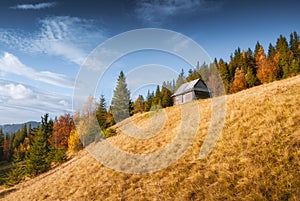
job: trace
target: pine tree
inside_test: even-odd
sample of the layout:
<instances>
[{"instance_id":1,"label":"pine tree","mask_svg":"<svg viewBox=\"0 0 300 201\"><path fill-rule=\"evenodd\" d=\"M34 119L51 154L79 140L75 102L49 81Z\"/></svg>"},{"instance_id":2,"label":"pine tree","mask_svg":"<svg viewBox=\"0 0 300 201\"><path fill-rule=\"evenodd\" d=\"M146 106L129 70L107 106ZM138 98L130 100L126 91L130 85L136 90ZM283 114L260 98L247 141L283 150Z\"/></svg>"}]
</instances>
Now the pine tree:
<instances>
[{"instance_id":1,"label":"pine tree","mask_svg":"<svg viewBox=\"0 0 300 201\"><path fill-rule=\"evenodd\" d=\"M268 54L268 59L272 61L274 61L274 58L276 54L276 50L274 46L270 43L269 45Z\"/></svg>"},{"instance_id":2,"label":"pine tree","mask_svg":"<svg viewBox=\"0 0 300 201\"><path fill-rule=\"evenodd\" d=\"M300 71L300 40L298 34L295 32L294 32L290 34L290 49L292 53L291 58L290 71L290 75L293 75L291 76L297 75Z\"/></svg>"},{"instance_id":3,"label":"pine tree","mask_svg":"<svg viewBox=\"0 0 300 201\"><path fill-rule=\"evenodd\" d=\"M107 128L107 114L106 101L104 95L101 95L99 103L97 109L96 113L97 119L101 129L104 130Z\"/></svg>"},{"instance_id":4,"label":"pine tree","mask_svg":"<svg viewBox=\"0 0 300 201\"><path fill-rule=\"evenodd\" d=\"M161 108L162 104L161 106L161 100L162 96L161 98L161 93L159 85L157 85L154 98L153 99L152 105L151 108L156 109L157 109Z\"/></svg>"},{"instance_id":5,"label":"pine tree","mask_svg":"<svg viewBox=\"0 0 300 201\"><path fill-rule=\"evenodd\" d=\"M216 65L219 71L220 76L224 85L225 91L227 93L229 93L230 89L230 83L231 79L228 65L227 63L222 60L224 59L220 59L218 63Z\"/></svg>"},{"instance_id":6,"label":"pine tree","mask_svg":"<svg viewBox=\"0 0 300 201\"><path fill-rule=\"evenodd\" d=\"M243 53L242 55L241 51L239 47L236 51L235 49L234 56L229 57L231 58L229 64L229 69L230 77L232 78L231 82L233 81L235 74L237 68L239 68L243 70L244 70L243 65L244 58L243 57Z\"/></svg>"},{"instance_id":7,"label":"pine tree","mask_svg":"<svg viewBox=\"0 0 300 201\"><path fill-rule=\"evenodd\" d=\"M194 70L190 69L188 72L188 77L187 75L186 81L189 82L196 79L200 79L198 78L202 79L200 73L197 69L192 69Z\"/></svg>"},{"instance_id":8,"label":"pine tree","mask_svg":"<svg viewBox=\"0 0 300 201\"><path fill-rule=\"evenodd\" d=\"M291 50L293 54L293 58L297 60L298 59L300 59L300 40L298 34L295 32L294 32L290 34L290 50Z\"/></svg>"},{"instance_id":9,"label":"pine tree","mask_svg":"<svg viewBox=\"0 0 300 201\"><path fill-rule=\"evenodd\" d=\"M22 142L23 143L24 140L27 135L27 128L26 124L24 124L21 130L17 131L15 134L15 138L14 138L12 147L13 149L17 148L17 150L19 146Z\"/></svg>"},{"instance_id":10,"label":"pine tree","mask_svg":"<svg viewBox=\"0 0 300 201\"><path fill-rule=\"evenodd\" d=\"M161 105L163 108L168 107L173 105L173 99L172 96L171 98L172 94L171 90L167 88L166 83L163 83L161 95Z\"/></svg>"},{"instance_id":11,"label":"pine tree","mask_svg":"<svg viewBox=\"0 0 300 201\"><path fill-rule=\"evenodd\" d=\"M150 93L149 89L148 91L145 103L144 109L146 112L150 111L154 97L154 92Z\"/></svg>"},{"instance_id":12,"label":"pine tree","mask_svg":"<svg viewBox=\"0 0 300 201\"><path fill-rule=\"evenodd\" d=\"M53 125L54 123L52 119L49 119L49 114L47 113L42 117L41 118L41 126L42 132L45 136L44 135L46 144L47 151L50 151L51 147L50 140L52 136L53 130Z\"/></svg>"},{"instance_id":13,"label":"pine tree","mask_svg":"<svg viewBox=\"0 0 300 201\"><path fill-rule=\"evenodd\" d=\"M112 106L112 111L114 118L116 122L119 122L129 117L130 113L130 92L127 88L126 79L124 74L121 70L119 77L118 78L117 85L114 91L114 94L112 99L112 103L111 108Z\"/></svg>"},{"instance_id":14,"label":"pine tree","mask_svg":"<svg viewBox=\"0 0 300 201\"><path fill-rule=\"evenodd\" d=\"M50 169L50 162L48 159L48 154L47 139L43 127L39 127L36 134L35 135L33 143L27 155L26 164L26 170L29 175L34 176L39 174L45 172Z\"/></svg>"},{"instance_id":15,"label":"pine tree","mask_svg":"<svg viewBox=\"0 0 300 201\"><path fill-rule=\"evenodd\" d=\"M277 41L276 46L276 54L274 59L278 65L279 67L278 77L281 78L285 78L289 76L290 74L290 66L291 60L290 55L291 57L291 51L288 46L288 44L286 40L286 38L281 35Z\"/></svg>"},{"instance_id":16,"label":"pine tree","mask_svg":"<svg viewBox=\"0 0 300 201\"><path fill-rule=\"evenodd\" d=\"M5 179L4 186L9 187L13 186L19 183L23 180L24 180L26 172L25 166L18 154L14 154L13 157L12 168L7 174Z\"/></svg>"}]
</instances>

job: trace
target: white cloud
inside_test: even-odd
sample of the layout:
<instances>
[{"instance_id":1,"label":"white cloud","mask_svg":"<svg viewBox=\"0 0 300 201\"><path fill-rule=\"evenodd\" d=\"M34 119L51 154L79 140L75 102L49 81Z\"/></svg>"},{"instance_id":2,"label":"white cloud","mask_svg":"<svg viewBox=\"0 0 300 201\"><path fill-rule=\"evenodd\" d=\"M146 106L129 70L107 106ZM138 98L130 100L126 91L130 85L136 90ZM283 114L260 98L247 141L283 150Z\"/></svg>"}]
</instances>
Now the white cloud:
<instances>
[{"instance_id":1,"label":"white cloud","mask_svg":"<svg viewBox=\"0 0 300 201\"><path fill-rule=\"evenodd\" d=\"M52 8L56 6L56 3L54 2L43 2L45 3L29 4L20 4L9 8L13 9L26 10L38 10L48 8Z\"/></svg>"},{"instance_id":2,"label":"white cloud","mask_svg":"<svg viewBox=\"0 0 300 201\"><path fill-rule=\"evenodd\" d=\"M0 85L0 92L2 96L3 100L5 98L3 97L11 98L17 100L24 99L32 96L32 90L29 89L24 86L25 85L19 84L14 85L16 84L9 83L11 84Z\"/></svg>"},{"instance_id":3,"label":"white cloud","mask_svg":"<svg viewBox=\"0 0 300 201\"><path fill-rule=\"evenodd\" d=\"M73 82L71 79L64 75L51 72L47 71L37 71L34 69L27 66L20 61L17 57L12 54L5 52L3 56L1 57L0 58L0 68L1 72L14 74L26 77L30 79L42 82L49 84L66 88L72 88L73 86Z\"/></svg>"},{"instance_id":4,"label":"white cloud","mask_svg":"<svg viewBox=\"0 0 300 201\"><path fill-rule=\"evenodd\" d=\"M195 12L209 12L217 10L220 7L220 3L218 2L206 0L142 0L137 2L137 6L135 10L137 17L141 19L145 24L158 25L162 24L168 20L168 18L182 14L189 14Z\"/></svg>"},{"instance_id":5,"label":"white cloud","mask_svg":"<svg viewBox=\"0 0 300 201\"><path fill-rule=\"evenodd\" d=\"M71 96L69 95L61 94L50 91L47 91L26 85L5 80L0 80L0 103L1 101L0 109L1 113L0 118L0 124L11 123L25 122L31 120L40 120L40 116L48 112L51 116L57 116L61 115L66 112L70 113L72 112L71 105Z\"/></svg>"},{"instance_id":6,"label":"white cloud","mask_svg":"<svg viewBox=\"0 0 300 201\"><path fill-rule=\"evenodd\" d=\"M90 51L95 48L98 44L104 40L105 36L104 31L97 28L94 21L75 17L65 16L57 16L53 17L49 17L39 20L39 30L33 33L27 34L19 30L12 30L0 29L0 42L5 43L11 47L28 53L46 54L52 56L57 56L63 58L76 64L81 65L84 60Z\"/></svg>"}]
</instances>

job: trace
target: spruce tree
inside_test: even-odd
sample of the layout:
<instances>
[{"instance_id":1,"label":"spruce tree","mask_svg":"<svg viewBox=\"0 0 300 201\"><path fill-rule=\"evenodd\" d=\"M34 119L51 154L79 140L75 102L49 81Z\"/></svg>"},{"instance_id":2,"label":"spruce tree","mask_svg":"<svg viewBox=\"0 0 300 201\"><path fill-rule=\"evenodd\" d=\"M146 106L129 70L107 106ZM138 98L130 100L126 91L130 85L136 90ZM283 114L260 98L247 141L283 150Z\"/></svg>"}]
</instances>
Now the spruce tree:
<instances>
[{"instance_id":1,"label":"spruce tree","mask_svg":"<svg viewBox=\"0 0 300 201\"><path fill-rule=\"evenodd\" d=\"M37 132L36 131L33 143L27 155L27 157L26 170L29 175L34 176L39 174L45 172L50 169L50 162L48 159L48 153L47 140L46 136L42 127L38 127Z\"/></svg>"},{"instance_id":2,"label":"spruce tree","mask_svg":"<svg viewBox=\"0 0 300 201\"><path fill-rule=\"evenodd\" d=\"M270 43L269 45L268 54L268 59L273 61L276 54L276 50L274 46Z\"/></svg>"},{"instance_id":3,"label":"spruce tree","mask_svg":"<svg viewBox=\"0 0 300 201\"><path fill-rule=\"evenodd\" d=\"M157 109L161 108L161 102L162 96L161 98L161 93L159 85L157 85L154 98L153 99L152 105L151 107L155 109Z\"/></svg>"},{"instance_id":4,"label":"spruce tree","mask_svg":"<svg viewBox=\"0 0 300 201\"><path fill-rule=\"evenodd\" d=\"M226 93L228 94L230 90L230 83L232 79L231 80L230 74L229 67L227 63L222 60L224 59L220 59L218 64L217 67L219 71L220 76L223 82L225 90Z\"/></svg>"},{"instance_id":5,"label":"spruce tree","mask_svg":"<svg viewBox=\"0 0 300 201\"><path fill-rule=\"evenodd\" d=\"M289 76L290 74L290 63L291 63L290 59L291 51L288 46L288 44L286 38L281 35L277 41L276 46L276 51L275 60L279 67L279 73L278 71L279 78L285 78Z\"/></svg>"},{"instance_id":6,"label":"spruce tree","mask_svg":"<svg viewBox=\"0 0 300 201\"><path fill-rule=\"evenodd\" d=\"M171 98L172 94L171 90L167 88L166 83L163 83L161 95L161 105L163 108L168 107L173 105L173 99L172 96Z\"/></svg>"},{"instance_id":7,"label":"spruce tree","mask_svg":"<svg viewBox=\"0 0 300 201\"><path fill-rule=\"evenodd\" d=\"M106 118L107 120L107 114L106 101L104 95L101 95L99 103L97 109L96 114L99 125L102 130L105 130L107 127L107 123Z\"/></svg>"},{"instance_id":8,"label":"spruce tree","mask_svg":"<svg viewBox=\"0 0 300 201\"><path fill-rule=\"evenodd\" d=\"M125 75L124 74L122 70L118 78L117 85L114 91L114 94L112 99L112 103L111 108L112 106L112 111L114 118L116 122L119 122L129 117L130 115L130 92L127 87Z\"/></svg>"},{"instance_id":9,"label":"spruce tree","mask_svg":"<svg viewBox=\"0 0 300 201\"><path fill-rule=\"evenodd\" d=\"M291 50L293 54L293 58L296 59L300 59L300 40L298 34L295 32L294 32L290 34L290 50Z\"/></svg>"},{"instance_id":10,"label":"spruce tree","mask_svg":"<svg viewBox=\"0 0 300 201\"><path fill-rule=\"evenodd\" d=\"M152 104L154 96L154 92L150 93L149 89L148 91L147 96L146 98L144 111L145 109L146 112L150 111Z\"/></svg>"},{"instance_id":11,"label":"spruce tree","mask_svg":"<svg viewBox=\"0 0 300 201\"><path fill-rule=\"evenodd\" d=\"M21 159L19 154L15 153L13 156L12 168L7 174L5 179L4 186L9 187L13 186L19 183L23 180L24 180L26 172L25 166Z\"/></svg>"}]
</instances>

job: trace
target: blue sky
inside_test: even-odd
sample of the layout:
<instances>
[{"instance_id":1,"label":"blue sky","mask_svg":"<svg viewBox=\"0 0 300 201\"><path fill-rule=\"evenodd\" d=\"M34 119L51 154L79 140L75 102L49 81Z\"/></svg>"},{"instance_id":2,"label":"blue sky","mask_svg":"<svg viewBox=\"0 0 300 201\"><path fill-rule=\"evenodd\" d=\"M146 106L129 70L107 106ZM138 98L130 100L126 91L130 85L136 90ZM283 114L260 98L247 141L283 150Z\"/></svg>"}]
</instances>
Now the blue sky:
<instances>
[{"instance_id":1,"label":"blue sky","mask_svg":"<svg viewBox=\"0 0 300 201\"><path fill-rule=\"evenodd\" d=\"M0 7L0 124L25 122L31 120L40 120L40 116L47 112L53 117L68 112L72 112L72 98L75 81L81 65L93 49L111 37L133 29L148 28L160 28L169 29L184 34L198 43L213 58L222 58L228 61L231 53L238 47L242 49L253 48L257 40L267 49L269 42L275 44L277 37L281 34L288 37L291 32L296 31L300 34L300 3L296 0L275 1L241 0L181 0L91 1L68 0L54 1L30 0L2 0ZM156 63L170 67L179 73L181 68L187 69L191 67L185 62L166 54L148 51L126 56L114 63L106 74L110 84L101 84L97 93L104 93L108 100L110 100L118 73L121 69L128 75L136 67ZM137 83L131 78L128 82L134 96L146 90L147 86L137 90ZM149 74L145 76L153 79L153 83L173 77L163 73L158 76Z\"/></svg>"}]
</instances>

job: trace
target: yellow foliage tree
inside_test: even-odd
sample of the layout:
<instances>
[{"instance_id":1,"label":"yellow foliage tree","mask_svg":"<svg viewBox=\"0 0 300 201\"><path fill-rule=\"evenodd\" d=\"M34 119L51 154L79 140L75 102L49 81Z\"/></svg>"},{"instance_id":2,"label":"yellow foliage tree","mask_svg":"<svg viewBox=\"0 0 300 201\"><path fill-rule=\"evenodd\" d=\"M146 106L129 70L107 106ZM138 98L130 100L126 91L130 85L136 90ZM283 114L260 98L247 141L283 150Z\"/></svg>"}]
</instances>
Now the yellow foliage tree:
<instances>
[{"instance_id":1,"label":"yellow foliage tree","mask_svg":"<svg viewBox=\"0 0 300 201\"><path fill-rule=\"evenodd\" d=\"M75 130L77 129L72 129L70 133L70 135L68 141L68 149L71 153L75 153L82 149L83 146L80 139L77 131Z\"/></svg>"}]
</instances>

